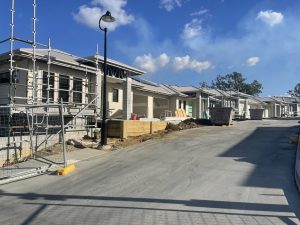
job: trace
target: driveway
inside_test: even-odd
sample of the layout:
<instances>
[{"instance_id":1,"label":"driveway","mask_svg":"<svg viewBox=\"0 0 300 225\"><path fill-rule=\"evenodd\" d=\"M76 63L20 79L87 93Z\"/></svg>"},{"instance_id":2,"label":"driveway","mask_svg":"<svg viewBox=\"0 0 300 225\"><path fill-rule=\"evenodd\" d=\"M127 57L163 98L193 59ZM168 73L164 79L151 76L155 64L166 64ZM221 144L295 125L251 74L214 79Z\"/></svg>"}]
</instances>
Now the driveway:
<instances>
[{"instance_id":1,"label":"driveway","mask_svg":"<svg viewBox=\"0 0 300 225\"><path fill-rule=\"evenodd\" d=\"M265 120L239 122L233 126L227 127L205 127L174 133L163 139L150 141L144 143L87 160L79 162L77 171L65 177L46 175L18 182L0 186L0 225L55 224L89 224L93 225L98 224L112 225L121 224L135 225L152 224L253 224L300 224L297 218L300 214L300 197L294 182L294 165L296 146L288 144L289 137L298 131L297 121L281 120Z\"/></svg>"}]
</instances>

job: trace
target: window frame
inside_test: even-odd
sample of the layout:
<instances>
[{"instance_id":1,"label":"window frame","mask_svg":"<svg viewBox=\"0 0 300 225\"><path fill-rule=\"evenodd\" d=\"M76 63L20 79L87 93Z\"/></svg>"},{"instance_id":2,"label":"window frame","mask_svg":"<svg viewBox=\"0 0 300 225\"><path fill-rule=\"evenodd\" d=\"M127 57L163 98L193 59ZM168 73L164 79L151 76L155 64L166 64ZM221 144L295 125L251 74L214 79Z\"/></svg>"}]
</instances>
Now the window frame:
<instances>
[{"instance_id":1,"label":"window frame","mask_svg":"<svg viewBox=\"0 0 300 225\"><path fill-rule=\"evenodd\" d=\"M70 77L64 74L59 74L59 89L58 93L59 99L59 103L63 98L63 102L68 102L66 103L70 102ZM68 81L68 83L66 84L64 84L60 81L64 79ZM69 88L67 89L66 89L61 86L65 85ZM64 100L68 99L67 100L67 101Z\"/></svg>"},{"instance_id":2,"label":"window frame","mask_svg":"<svg viewBox=\"0 0 300 225\"><path fill-rule=\"evenodd\" d=\"M76 103L82 103L83 89L83 79L81 78L74 77L73 80L73 102ZM75 85L76 82L79 82L80 85ZM78 88L79 87L81 88Z\"/></svg>"},{"instance_id":3,"label":"window frame","mask_svg":"<svg viewBox=\"0 0 300 225\"><path fill-rule=\"evenodd\" d=\"M119 89L117 88L112 88L112 102L119 103Z\"/></svg>"},{"instance_id":4,"label":"window frame","mask_svg":"<svg viewBox=\"0 0 300 225\"><path fill-rule=\"evenodd\" d=\"M42 102L47 102L47 89L48 83L47 79L48 73L49 72L43 71L42 84ZM49 102L54 102L54 97L55 81L55 73L51 72L50 71L50 76L49 83L50 87L49 94ZM46 83L43 82L45 81Z\"/></svg>"},{"instance_id":5,"label":"window frame","mask_svg":"<svg viewBox=\"0 0 300 225\"><path fill-rule=\"evenodd\" d=\"M183 109L186 110L187 103L186 100L183 100Z\"/></svg>"},{"instance_id":6,"label":"window frame","mask_svg":"<svg viewBox=\"0 0 300 225\"><path fill-rule=\"evenodd\" d=\"M2 70L4 71L0 71L0 85L5 85L10 83L10 71L8 70ZM20 75L19 70L14 70L13 72L12 83L19 83L20 81ZM1 78L2 75L6 75L6 77L3 77ZM6 79L3 83L2 79Z\"/></svg>"}]
</instances>

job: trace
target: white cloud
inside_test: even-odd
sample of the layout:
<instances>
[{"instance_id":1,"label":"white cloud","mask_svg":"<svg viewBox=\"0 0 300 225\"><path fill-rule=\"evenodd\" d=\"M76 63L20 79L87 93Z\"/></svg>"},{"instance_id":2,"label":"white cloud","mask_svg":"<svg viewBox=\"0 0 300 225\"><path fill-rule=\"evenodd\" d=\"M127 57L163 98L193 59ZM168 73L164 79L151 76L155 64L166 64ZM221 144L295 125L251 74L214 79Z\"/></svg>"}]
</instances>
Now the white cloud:
<instances>
[{"instance_id":1,"label":"white cloud","mask_svg":"<svg viewBox=\"0 0 300 225\"><path fill-rule=\"evenodd\" d=\"M284 14L284 26L275 26L276 29L266 29L262 30L261 21L256 19L258 12L251 11L249 14L237 21L234 31L230 30L220 33L219 28L202 22L202 30L200 35L191 39L182 39L182 33L178 34L181 38L177 40L157 38L156 28L152 28L147 21L137 24L135 28L138 41L132 42L123 39L119 41L118 46L119 52L133 62L136 56L142 55L146 52L151 52L153 56L157 56L162 52L167 53L171 59L169 64L163 70L159 70L153 74L149 74L148 78L156 82L187 84L193 84L197 85L199 82L199 75L192 70L188 69L178 71L185 76L170 76L175 70L174 60L175 56L190 56L189 62L195 59L202 61L209 60L212 65L210 69L201 72L206 75L202 77L209 83L219 74L226 74L236 70L244 75L251 81L255 78L264 84L264 91L263 95L283 93L292 88L295 83L299 82L299 75L300 65L296 56L300 54L300 27L298 11L290 11ZM250 57L258 57L261 59L255 67L247 67L247 59ZM272 74L273 79L269 79L269 74ZM134 25L139 21L135 20ZM181 68L178 64L176 68Z\"/></svg>"},{"instance_id":2,"label":"white cloud","mask_svg":"<svg viewBox=\"0 0 300 225\"><path fill-rule=\"evenodd\" d=\"M149 53L147 54L142 55L144 56L137 56L134 61L134 64L147 72L152 73L156 71L160 68L162 68L166 66L169 62L170 61L170 57L165 53L163 53L156 58L153 58L151 54Z\"/></svg>"},{"instance_id":3,"label":"white cloud","mask_svg":"<svg viewBox=\"0 0 300 225\"><path fill-rule=\"evenodd\" d=\"M165 53L162 54L158 57L157 62L160 67L164 67L169 63L170 59L170 57Z\"/></svg>"},{"instance_id":4,"label":"white cloud","mask_svg":"<svg viewBox=\"0 0 300 225\"><path fill-rule=\"evenodd\" d=\"M251 57L247 59L247 64L249 67L253 67L254 66L258 63L260 62L260 58L258 57Z\"/></svg>"},{"instance_id":5,"label":"white cloud","mask_svg":"<svg viewBox=\"0 0 300 225\"><path fill-rule=\"evenodd\" d=\"M201 16L209 12L209 10L207 9L202 9L198 11L196 11L190 14L192 16Z\"/></svg>"},{"instance_id":6,"label":"white cloud","mask_svg":"<svg viewBox=\"0 0 300 225\"><path fill-rule=\"evenodd\" d=\"M210 61L198 61L194 59L190 59L192 58L188 55L181 57L175 57L174 60L173 65L175 70L178 71L182 70L187 69L195 71L199 73L205 70L212 68L212 65Z\"/></svg>"},{"instance_id":7,"label":"white cloud","mask_svg":"<svg viewBox=\"0 0 300 225\"><path fill-rule=\"evenodd\" d=\"M260 20L265 23L271 27L272 27L283 22L284 16L283 14L279 12L275 12L271 10L268 10L264 11L260 11L257 16L257 19Z\"/></svg>"},{"instance_id":8,"label":"white cloud","mask_svg":"<svg viewBox=\"0 0 300 225\"><path fill-rule=\"evenodd\" d=\"M173 10L173 9L177 7L181 7L182 5L182 0L160 0L160 7L165 9L165 10L169 12Z\"/></svg>"},{"instance_id":9,"label":"white cloud","mask_svg":"<svg viewBox=\"0 0 300 225\"><path fill-rule=\"evenodd\" d=\"M183 36L184 39L191 39L200 35L202 30L202 20L194 18L190 23L185 24L182 36Z\"/></svg>"},{"instance_id":10,"label":"white cloud","mask_svg":"<svg viewBox=\"0 0 300 225\"><path fill-rule=\"evenodd\" d=\"M74 14L73 15L74 19L78 22L88 26L89 27L95 29L99 29L98 26L99 20L102 15L106 13L106 10L109 10L111 13L116 19L116 21L112 23L106 23L108 24L103 23L103 26L106 26L109 30L114 31L117 27L128 24L132 22L134 18L134 16L128 13L124 8L127 4L127 0L93 0L91 3L92 6L83 5L79 7L79 9L78 13Z\"/></svg>"}]
</instances>

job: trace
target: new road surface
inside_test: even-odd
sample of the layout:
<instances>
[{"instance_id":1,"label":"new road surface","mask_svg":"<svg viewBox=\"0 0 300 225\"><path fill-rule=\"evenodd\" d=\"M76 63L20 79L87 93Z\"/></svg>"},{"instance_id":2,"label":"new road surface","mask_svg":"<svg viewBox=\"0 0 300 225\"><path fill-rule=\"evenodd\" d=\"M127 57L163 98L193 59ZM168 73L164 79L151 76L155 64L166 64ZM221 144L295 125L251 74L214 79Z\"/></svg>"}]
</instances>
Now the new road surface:
<instances>
[{"instance_id":1,"label":"new road surface","mask_svg":"<svg viewBox=\"0 0 300 225\"><path fill-rule=\"evenodd\" d=\"M109 225L126 224L130 225L201 224L223 224L260 224L264 225L273 224L300 224L297 218L300 214L300 196L295 185L294 176L294 163L296 151L296 146L288 143L289 138L298 131L298 124L296 120L265 120L239 122L229 127L205 127L173 133L164 139L150 141L99 156L78 162L76 171L66 176L60 177L52 175L45 175L5 185L0 186L0 225L27 225L31 224L42 225L51 225L100 224Z\"/></svg>"}]
</instances>

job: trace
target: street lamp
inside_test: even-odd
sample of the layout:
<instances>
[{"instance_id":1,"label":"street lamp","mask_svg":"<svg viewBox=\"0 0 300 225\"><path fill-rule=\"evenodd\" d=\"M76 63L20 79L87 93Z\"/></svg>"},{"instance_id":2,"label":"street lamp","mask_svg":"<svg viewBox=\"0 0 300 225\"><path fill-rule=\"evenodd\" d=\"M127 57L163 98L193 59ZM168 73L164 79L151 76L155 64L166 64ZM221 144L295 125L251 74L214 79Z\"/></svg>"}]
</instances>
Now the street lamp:
<instances>
[{"instance_id":1,"label":"street lamp","mask_svg":"<svg viewBox=\"0 0 300 225\"><path fill-rule=\"evenodd\" d=\"M108 11L103 15L102 15L99 21L99 26L100 30L104 31L104 75L103 86L103 90L102 97L103 95L102 102L102 116L101 135L101 146L103 146L107 145L107 121L106 113L107 115L107 28L105 27L106 28L101 27L101 21L108 22L114 22L115 20L116 19L110 15L112 14Z\"/></svg>"}]
</instances>

